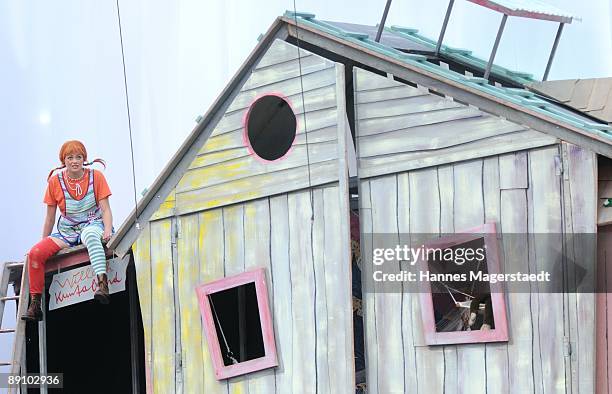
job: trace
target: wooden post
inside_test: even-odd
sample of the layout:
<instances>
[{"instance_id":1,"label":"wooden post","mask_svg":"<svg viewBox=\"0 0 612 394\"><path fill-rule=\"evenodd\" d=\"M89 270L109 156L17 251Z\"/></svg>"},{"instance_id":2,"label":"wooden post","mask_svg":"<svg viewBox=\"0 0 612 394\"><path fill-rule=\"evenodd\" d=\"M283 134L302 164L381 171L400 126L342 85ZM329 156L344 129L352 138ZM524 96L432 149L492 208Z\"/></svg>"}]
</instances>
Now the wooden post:
<instances>
[{"instance_id":1,"label":"wooden post","mask_svg":"<svg viewBox=\"0 0 612 394\"><path fill-rule=\"evenodd\" d=\"M484 78L488 79L494 60L499 44L508 16L507 14L504 14L501 22L491 54L485 71Z\"/></svg>"},{"instance_id":2,"label":"wooden post","mask_svg":"<svg viewBox=\"0 0 612 394\"><path fill-rule=\"evenodd\" d=\"M391 3L392 0L387 0L386 4L377 32L375 39L376 42L380 42L380 38L381 38L384 27L387 17L388 13Z\"/></svg>"},{"instance_id":3,"label":"wooden post","mask_svg":"<svg viewBox=\"0 0 612 394\"><path fill-rule=\"evenodd\" d=\"M562 32L563 31L564 23L560 23L556 35L555 39L547 65L545 71L542 81L546 81L548 77L552 64Z\"/></svg>"},{"instance_id":4,"label":"wooden post","mask_svg":"<svg viewBox=\"0 0 612 394\"><path fill-rule=\"evenodd\" d=\"M450 0L445 17L437 43L435 52L436 56L438 56L441 48L442 43L448 23L452 9L454 4L454 0Z\"/></svg>"}]
</instances>

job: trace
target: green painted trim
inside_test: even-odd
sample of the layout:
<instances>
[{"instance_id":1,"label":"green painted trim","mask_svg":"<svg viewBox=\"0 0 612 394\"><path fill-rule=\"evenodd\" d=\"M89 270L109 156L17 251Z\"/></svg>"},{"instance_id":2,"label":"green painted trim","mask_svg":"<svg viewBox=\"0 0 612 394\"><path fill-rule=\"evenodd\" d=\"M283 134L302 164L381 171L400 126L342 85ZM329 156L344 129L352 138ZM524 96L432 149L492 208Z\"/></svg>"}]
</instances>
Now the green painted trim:
<instances>
[{"instance_id":1,"label":"green painted trim","mask_svg":"<svg viewBox=\"0 0 612 394\"><path fill-rule=\"evenodd\" d=\"M486 60L473 56L471 51L467 49L450 47L446 45L442 45L440 51L445 55L453 60L465 63L477 68L484 70L487 64ZM428 46L433 50L436 48L437 42L429 38L417 34L418 30L399 26L391 26L387 31L395 33L403 38L408 39L416 43ZM523 85L534 82L532 74L510 70L494 64L491 70L492 74L512 80L517 83Z\"/></svg>"},{"instance_id":2,"label":"green painted trim","mask_svg":"<svg viewBox=\"0 0 612 394\"><path fill-rule=\"evenodd\" d=\"M463 85L486 93L521 106L525 108L545 115L591 133L612 140L612 127L606 124L592 123L564 111L557 105L541 98L532 92L525 89L507 88L490 85L485 78L469 77L427 61L426 55L409 54L374 41L366 34L347 31L327 23L315 19L314 14L306 13L294 13L288 10L285 16L292 18L298 18L299 22L316 29L330 34L363 47L377 52L459 83ZM471 56L471 50L442 46L442 52L449 56L483 69L487 65L484 60ZM437 42L417 34L418 30L404 27L393 26L384 30L419 43L434 48ZM534 81L530 74L522 72L513 71L494 65L492 69L493 74L501 75L522 85L529 84Z\"/></svg>"}]
</instances>

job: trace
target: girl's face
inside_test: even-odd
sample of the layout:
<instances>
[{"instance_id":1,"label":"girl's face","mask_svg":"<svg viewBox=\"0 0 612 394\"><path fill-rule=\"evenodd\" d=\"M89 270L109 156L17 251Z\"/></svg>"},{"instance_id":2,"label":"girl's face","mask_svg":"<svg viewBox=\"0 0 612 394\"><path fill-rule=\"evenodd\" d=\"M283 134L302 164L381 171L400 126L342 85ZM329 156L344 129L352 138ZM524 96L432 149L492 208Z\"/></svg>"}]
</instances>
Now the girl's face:
<instances>
[{"instance_id":1,"label":"girl's face","mask_svg":"<svg viewBox=\"0 0 612 394\"><path fill-rule=\"evenodd\" d=\"M84 159L83 155L75 153L72 153L65 156L64 163L66 167L68 170L73 172L80 171L83 167Z\"/></svg>"}]
</instances>

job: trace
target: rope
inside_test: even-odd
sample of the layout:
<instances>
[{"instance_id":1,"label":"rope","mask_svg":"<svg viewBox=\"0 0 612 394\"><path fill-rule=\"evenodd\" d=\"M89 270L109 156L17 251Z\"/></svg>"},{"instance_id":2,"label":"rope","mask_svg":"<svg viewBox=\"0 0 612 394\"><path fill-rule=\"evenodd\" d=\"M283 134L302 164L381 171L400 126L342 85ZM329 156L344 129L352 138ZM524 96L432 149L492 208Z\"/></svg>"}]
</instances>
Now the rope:
<instances>
[{"instance_id":1,"label":"rope","mask_svg":"<svg viewBox=\"0 0 612 394\"><path fill-rule=\"evenodd\" d=\"M465 308L469 308L472 306L470 306L472 301L471 300L467 300L462 302L458 302L453 295L453 291L463 295L471 299L474 299L475 297L466 293L460 291L451 287L440 281L439 283L446 288L450 296L457 307ZM479 306L479 310L483 310L485 308L485 304L480 303Z\"/></svg>"},{"instance_id":2,"label":"rope","mask_svg":"<svg viewBox=\"0 0 612 394\"><path fill-rule=\"evenodd\" d=\"M449 287L443 284L447 290L449 294L453 300L453 302L454 302L456 306L458 303L451 291Z\"/></svg>"},{"instance_id":3,"label":"rope","mask_svg":"<svg viewBox=\"0 0 612 394\"><path fill-rule=\"evenodd\" d=\"M451 290L455 292L463 295L470 298L474 298L474 296L463 292L447 285L443 282L441 281L437 281L443 286L450 292Z\"/></svg>"},{"instance_id":4,"label":"rope","mask_svg":"<svg viewBox=\"0 0 612 394\"><path fill-rule=\"evenodd\" d=\"M299 30L297 16L296 0L293 0L294 12L294 18L296 29L296 42L298 50L298 60L300 83L303 112L304 129L306 148L307 165L308 173L308 188L310 192L311 220L314 221L314 206L311 176L311 165L309 155L308 132L307 128L305 100L303 83L303 79L301 59L301 51L299 35Z\"/></svg>"},{"instance_id":5,"label":"rope","mask_svg":"<svg viewBox=\"0 0 612 394\"><path fill-rule=\"evenodd\" d=\"M213 312L214 314L217 325L218 326L222 336L222 338L226 348L226 354L228 358L232 361L232 364L237 364L239 363L237 359L233 357L233 353L230 349L227 341L222 327L212 300L212 297L209 296L208 298Z\"/></svg>"},{"instance_id":6,"label":"rope","mask_svg":"<svg viewBox=\"0 0 612 394\"><path fill-rule=\"evenodd\" d=\"M139 230L140 228L140 224L138 220L138 207L136 187L135 164L133 144L132 129L130 111L128 90L125 60L123 38L121 21L120 17L120 13L119 0L116 0L118 24L119 30L121 50L123 72L124 86L126 101L130 142L131 161L133 181L133 191L135 210L135 215L136 229Z\"/></svg>"}]
</instances>

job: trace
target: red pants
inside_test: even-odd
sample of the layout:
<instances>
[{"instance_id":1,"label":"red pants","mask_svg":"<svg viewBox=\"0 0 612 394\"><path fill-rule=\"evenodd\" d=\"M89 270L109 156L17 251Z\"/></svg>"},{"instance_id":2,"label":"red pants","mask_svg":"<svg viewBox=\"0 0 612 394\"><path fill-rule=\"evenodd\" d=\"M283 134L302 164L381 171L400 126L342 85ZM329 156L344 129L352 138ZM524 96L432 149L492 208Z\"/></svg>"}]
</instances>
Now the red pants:
<instances>
[{"instance_id":1,"label":"red pants","mask_svg":"<svg viewBox=\"0 0 612 394\"><path fill-rule=\"evenodd\" d=\"M47 237L34 245L28 254L28 267L30 290L30 294L42 294L44 287L45 264L47 260L61 249L51 238Z\"/></svg>"}]
</instances>

